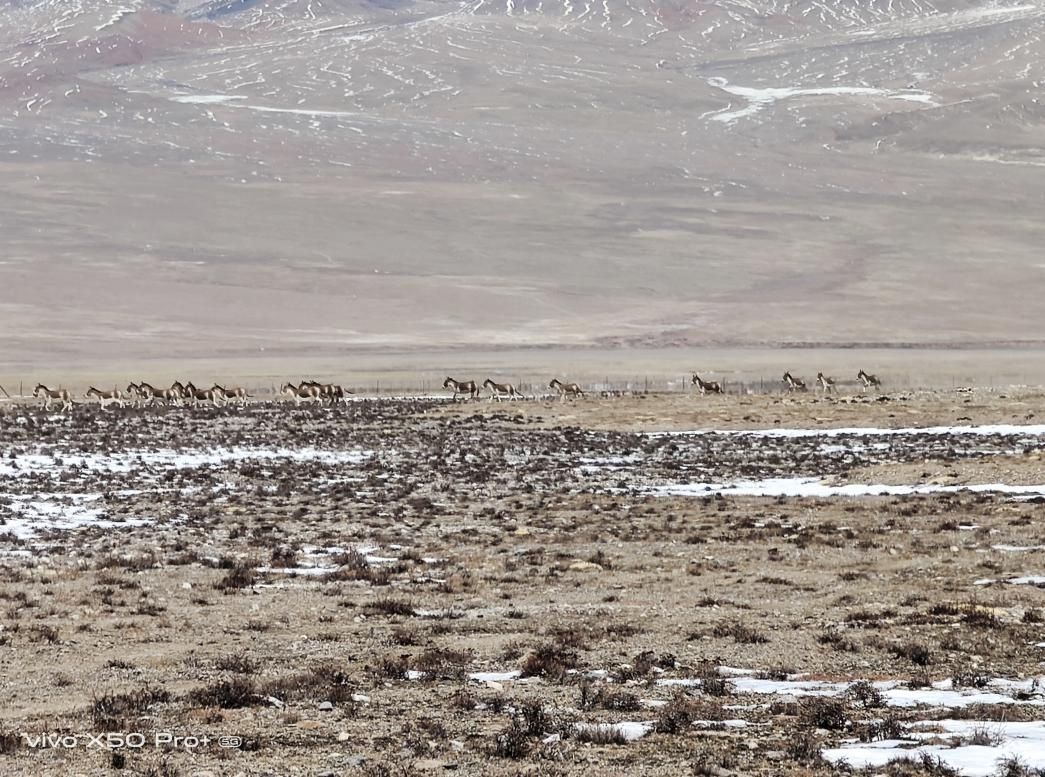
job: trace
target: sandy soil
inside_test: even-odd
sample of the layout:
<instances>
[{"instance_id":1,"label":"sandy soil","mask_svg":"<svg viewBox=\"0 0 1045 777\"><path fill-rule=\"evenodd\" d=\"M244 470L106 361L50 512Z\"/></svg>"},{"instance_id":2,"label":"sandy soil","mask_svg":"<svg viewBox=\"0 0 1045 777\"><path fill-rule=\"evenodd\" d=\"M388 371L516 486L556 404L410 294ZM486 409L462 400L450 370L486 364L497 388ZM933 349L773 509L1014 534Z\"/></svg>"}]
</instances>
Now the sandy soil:
<instances>
[{"instance_id":1,"label":"sandy soil","mask_svg":"<svg viewBox=\"0 0 1045 777\"><path fill-rule=\"evenodd\" d=\"M768 681L798 674L826 680L896 680L916 688L930 681L1033 677L1041 668L1041 597L1034 585L974 584L1045 572L1036 503L968 493L854 499L653 497L648 488L665 483L801 476L927 482L955 473L967 484L1011 477L1044 483L1040 437L899 435L883 448L843 438L840 451L815 438L646 434L662 430L882 427L1032 423L1045 412L1045 395L980 392L870 398L646 396L503 404L373 400L333 408L254 405L244 409L75 410L67 417L9 405L0 414L6 457L1 463L0 656L6 702L0 709L0 749L4 775L108 775L115 766L146 775L499 774L834 774L818 757L820 749L851 737L883 738L874 725L959 715L988 720L1045 719L1040 705L985 703L964 709L883 707L872 697L843 693L836 703L744 691L720 667L749 668ZM592 741L577 724L651 721L657 730L629 743ZM142 748L103 748L88 737L138 732L148 740ZM74 747L30 747L28 738L50 732L78 736ZM170 733L212 738L206 745L156 744ZM44 529L62 517L106 525Z\"/></svg>"}]
</instances>

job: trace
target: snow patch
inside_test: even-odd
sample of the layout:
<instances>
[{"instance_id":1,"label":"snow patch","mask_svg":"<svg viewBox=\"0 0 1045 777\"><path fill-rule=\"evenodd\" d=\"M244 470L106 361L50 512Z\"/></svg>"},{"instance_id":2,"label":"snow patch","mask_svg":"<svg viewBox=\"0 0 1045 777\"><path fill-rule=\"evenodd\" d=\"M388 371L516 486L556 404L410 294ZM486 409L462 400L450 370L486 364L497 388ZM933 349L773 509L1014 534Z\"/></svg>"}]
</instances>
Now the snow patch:
<instances>
[{"instance_id":1,"label":"snow patch","mask_svg":"<svg viewBox=\"0 0 1045 777\"><path fill-rule=\"evenodd\" d=\"M746 100L748 106L735 110L727 109L711 115L712 120L725 123L734 123L739 119L751 116L778 101L795 97L851 96L861 97L877 97L920 102L935 106L933 95L915 90L891 90L869 87L825 87L805 88L793 87L771 88L756 88L731 85L724 78L716 77L708 80L709 85Z\"/></svg>"},{"instance_id":2,"label":"snow patch","mask_svg":"<svg viewBox=\"0 0 1045 777\"><path fill-rule=\"evenodd\" d=\"M913 725L912 729L924 728L924 731L911 730L903 740L889 740L873 743L848 743L836 748L825 749L822 754L825 760L836 764L844 762L855 768L878 768L897 758L920 760L923 755L927 755L969 777L988 777L997 773L1001 759L1016 758L1033 767L1045 763L1045 722L990 722L967 720L924 721ZM978 731L987 731L995 742L989 745L969 745L960 743ZM921 740L938 738L949 740L949 744L919 745Z\"/></svg>"},{"instance_id":3,"label":"snow patch","mask_svg":"<svg viewBox=\"0 0 1045 777\"><path fill-rule=\"evenodd\" d=\"M814 429L804 428L777 428L750 430L704 430L657 432L646 433L652 437L689 436L701 436L710 435L779 438L836 437L840 436L873 437L919 435L944 435L951 436L972 435L989 436L993 435L1006 436L1045 436L1045 424L1026 425L996 424L992 425L883 428L877 427L847 427Z\"/></svg>"},{"instance_id":4,"label":"snow patch","mask_svg":"<svg viewBox=\"0 0 1045 777\"><path fill-rule=\"evenodd\" d=\"M139 518L125 518L118 520L105 519L106 509L94 505L104 497L101 493L84 494L62 494L4 495L10 500L6 507L14 515L5 517L0 525L0 534L13 534L18 540L28 540L48 531L69 531L91 526L101 528L133 527L148 524L150 520Z\"/></svg>"},{"instance_id":5,"label":"snow patch","mask_svg":"<svg viewBox=\"0 0 1045 777\"><path fill-rule=\"evenodd\" d=\"M202 94L188 94L186 95L176 95L171 98L174 102L189 104L220 104L232 101L247 99L245 96L222 95L216 94L212 95Z\"/></svg>"},{"instance_id":6,"label":"snow patch","mask_svg":"<svg viewBox=\"0 0 1045 777\"><path fill-rule=\"evenodd\" d=\"M91 472L129 472L141 469L186 469L220 465L232 461L245 461L252 460L269 461L286 460L294 462L316 462L326 464L359 464L371 455L368 451L344 451L309 448L293 450L238 447L201 450L143 450L109 454L78 454L66 452L19 454L0 460L0 476L15 477L44 473L55 477L69 470L83 470Z\"/></svg>"},{"instance_id":7,"label":"snow patch","mask_svg":"<svg viewBox=\"0 0 1045 777\"><path fill-rule=\"evenodd\" d=\"M875 681L870 684L881 693L884 701L888 706L913 708L923 706L960 708L978 704L1022 704L1045 707L1045 677L1027 680L994 679L983 689L955 689L951 680L939 681L926 688L907 688L899 681ZM799 674L784 680L761 679L751 674L730 673L720 669L718 673L729 677L737 692L756 695L841 696L852 687L853 682L837 682L803 679ZM657 684L663 686L685 686L700 687L702 679L658 679Z\"/></svg>"},{"instance_id":8,"label":"snow patch","mask_svg":"<svg viewBox=\"0 0 1045 777\"><path fill-rule=\"evenodd\" d=\"M634 741L642 738L653 730L655 724L651 721L638 722L632 721L624 721L616 723L578 723L573 727L578 733L583 732L593 736L619 736L627 741Z\"/></svg>"},{"instance_id":9,"label":"snow patch","mask_svg":"<svg viewBox=\"0 0 1045 777\"><path fill-rule=\"evenodd\" d=\"M732 496L832 498L870 496L887 496L960 492L1001 493L1025 496L1045 496L1045 484L1037 485L979 484L947 485L924 484L914 485L861 484L828 485L817 478L772 478L758 481L738 481L730 483L707 483L675 484L651 487L649 492L660 496L696 496L714 494Z\"/></svg>"}]
</instances>

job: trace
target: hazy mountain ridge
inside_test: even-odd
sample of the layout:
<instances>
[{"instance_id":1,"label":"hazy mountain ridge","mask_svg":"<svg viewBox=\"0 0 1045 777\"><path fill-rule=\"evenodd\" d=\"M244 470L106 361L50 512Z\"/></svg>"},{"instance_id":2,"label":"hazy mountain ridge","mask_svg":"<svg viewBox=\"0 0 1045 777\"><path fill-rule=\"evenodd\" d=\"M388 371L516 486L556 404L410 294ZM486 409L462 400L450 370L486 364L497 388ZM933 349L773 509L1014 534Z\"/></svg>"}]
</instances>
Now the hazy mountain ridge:
<instances>
[{"instance_id":1,"label":"hazy mountain ridge","mask_svg":"<svg viewBox=\"0 0 1045 777\"><path fill-rule=\"evenodd\" d=\"M231 354L259 347L620 342L996 342L1043 340L1041 232L1043 6L1029 2L643 2L639 0L473 0L466 2L249 1L0 2L0 127L6 257L0 265L0 317L16 331L15 349L45 353L59 342L72 355L107 349L204 351L219 342ZM16 326L27 315L53 317L45 331ZM308 313L306 325L287 326L276 313Z\"/></svg>"}]
</instances>

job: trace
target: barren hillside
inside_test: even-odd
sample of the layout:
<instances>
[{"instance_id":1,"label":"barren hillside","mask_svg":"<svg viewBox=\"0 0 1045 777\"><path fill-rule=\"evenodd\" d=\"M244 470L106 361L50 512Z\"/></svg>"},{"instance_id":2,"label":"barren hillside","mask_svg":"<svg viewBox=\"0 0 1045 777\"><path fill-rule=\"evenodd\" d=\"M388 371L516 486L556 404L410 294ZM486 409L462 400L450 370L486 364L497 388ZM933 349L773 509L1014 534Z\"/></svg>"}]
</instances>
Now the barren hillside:
<instances>
[{"instance_id":1,"label":"barren hillside","mask_svg":"<svg viewBox=\"0 0 1045 777\"><path fill-rule=\"evenodd\" d=\"M0 317L8 359L23 363L211 355L233 359L259 353L329 353L360 346L418 347L600 344L983 343L1045 341L1043 233L1043 6L1036 2L852 0L770 2L607 0L334 1L10 0L0 3L0 225Z\"/></svg>"}]
</instances>

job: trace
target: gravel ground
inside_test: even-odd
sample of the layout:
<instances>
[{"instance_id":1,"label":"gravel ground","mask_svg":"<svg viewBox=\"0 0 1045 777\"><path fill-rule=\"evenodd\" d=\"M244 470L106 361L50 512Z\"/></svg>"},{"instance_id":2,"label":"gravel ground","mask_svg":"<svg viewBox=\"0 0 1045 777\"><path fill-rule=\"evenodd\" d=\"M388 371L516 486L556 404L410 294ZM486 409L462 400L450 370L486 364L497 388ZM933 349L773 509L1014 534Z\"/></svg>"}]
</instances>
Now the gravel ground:
<instances>
[{"instance_id":1,"label":"gravel ground","mask_svg":"<svg viewBox=\"0 0 1045 777\"><path fill-rule=\"evenodd\" d=\"M850 498L654 496L657 486L824 477L835 483L1045 485L1041 434L1010 429L786 436L785 430L1033 424L1045 411L1041 394L925 393L883 398L634 396L564 402L358 401L334 408L260 404L228 409L161 408L107 412L81 407L68 416L10 404L0 417L5 458L0 461L0 668L7 702L0 709L0 757L4 774L300 775L519 774L835 774L818 754L848 739L885 740L915 720L957 716L986 721L1045 720L1040 690L999 685L1039 674L1045 628L1038 585L1008 581L1045 573L1037 497L968 492ZM957 698L896 707L889 694L951 681ZM808 698L792 681L883 682L882 686L834 686L833 696ZM764 434L650 434L702 430L772 430ZM646 723L614 729L586 724Z\"/></svg>"}]
</instances>

